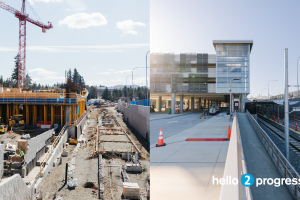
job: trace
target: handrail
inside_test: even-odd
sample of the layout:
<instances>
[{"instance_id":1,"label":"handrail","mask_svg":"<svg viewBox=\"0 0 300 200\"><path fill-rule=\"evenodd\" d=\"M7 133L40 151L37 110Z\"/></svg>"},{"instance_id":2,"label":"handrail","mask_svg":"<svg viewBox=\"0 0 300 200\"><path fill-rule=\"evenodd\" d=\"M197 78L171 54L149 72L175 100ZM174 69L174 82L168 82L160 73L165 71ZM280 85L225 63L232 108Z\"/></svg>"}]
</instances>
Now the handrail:
<instances>
[{"instance_id":1,"label":"handrail","mask_svg":"<svg viewBox=\"0 0 300 200\"><path fill-rule=\"evenodd\" d=\"M251 114L250 114L247 109L246 113L249 120L259 137L262 143L265 147L272 161L277 168L278 171L282 177L291 179L296 178L298 181L300 177L298 173L286 158L281 152L268 135L260 126ZM289 191L295 200L296 199L300 199L299 196L299 185L294 185L290 184L292 185L286 185Z\"/></svg>"}]
</instances>

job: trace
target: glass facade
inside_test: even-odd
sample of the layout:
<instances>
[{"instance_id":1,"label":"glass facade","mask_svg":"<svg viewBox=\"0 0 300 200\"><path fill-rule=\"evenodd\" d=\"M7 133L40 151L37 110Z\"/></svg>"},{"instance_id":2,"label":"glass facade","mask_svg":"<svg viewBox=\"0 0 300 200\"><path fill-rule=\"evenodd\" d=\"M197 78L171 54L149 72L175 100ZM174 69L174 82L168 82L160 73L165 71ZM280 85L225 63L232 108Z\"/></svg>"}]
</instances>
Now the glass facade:
<instances>
[{"instance_id":1,"label":"glass facade","mask_svg":"<svg viewBox=\"0 0 300 200\"><path fill-rule=\"evenodd\" d=\"M245 45L239 44L233 45L227 44L221 45L217 44L216 47L216 93L229 93L230 83L230 79L240 79L238 80L232 80L232 93L243 93L250 94L250 44Z\"/></svg>"}]
</instances>

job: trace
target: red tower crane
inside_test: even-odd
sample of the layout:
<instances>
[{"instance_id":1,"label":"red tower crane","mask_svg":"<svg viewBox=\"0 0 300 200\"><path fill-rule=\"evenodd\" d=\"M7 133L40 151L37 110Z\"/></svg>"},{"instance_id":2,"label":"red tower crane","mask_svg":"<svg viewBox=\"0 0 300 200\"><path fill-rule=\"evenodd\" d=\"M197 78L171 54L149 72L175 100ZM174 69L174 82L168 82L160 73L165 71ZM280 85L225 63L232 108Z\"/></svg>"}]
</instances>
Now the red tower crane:
<instances>
[{"instance_id":1,"label":"red tower crane","mask_svg":"<svg viewBox=\"0 0 300 200\"><path fill-rule=\"evenodd\" d=\"M18 57L19 55L18 62L18 85L21 89L25 87L26 69L26 21L27 21L33 24L42 28L42 32L46 33L46 29L54 28L53 27L51 23L52 22L48 22L48 26L39 21L36 21L30 18L28 14L26 14L25 0L22 0L22 6L21 11L19 11L13 8L1 1L0 2L0 8L4 8L3 9L8 11L15 15L15 17L19 19L19 52Z\"/></svg>"}]
</instances>

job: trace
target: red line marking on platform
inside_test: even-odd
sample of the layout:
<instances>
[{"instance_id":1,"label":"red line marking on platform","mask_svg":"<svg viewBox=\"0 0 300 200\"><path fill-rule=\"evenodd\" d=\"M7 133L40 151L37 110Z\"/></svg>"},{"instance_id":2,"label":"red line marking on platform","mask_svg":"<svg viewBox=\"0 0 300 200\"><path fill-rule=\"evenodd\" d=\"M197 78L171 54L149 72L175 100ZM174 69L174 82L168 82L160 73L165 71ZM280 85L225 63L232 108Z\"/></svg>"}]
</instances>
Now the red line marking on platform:
<instances>
[{"instance_id":1,"label":"red line marking on platform","mask_svg":"<svg viewBox=\"0 0 300 200\"><path fill-rule=\"evenodd\" d=\"M225 138L187 138L186 141L225 141Z\"/></svg>"}]
</instances>

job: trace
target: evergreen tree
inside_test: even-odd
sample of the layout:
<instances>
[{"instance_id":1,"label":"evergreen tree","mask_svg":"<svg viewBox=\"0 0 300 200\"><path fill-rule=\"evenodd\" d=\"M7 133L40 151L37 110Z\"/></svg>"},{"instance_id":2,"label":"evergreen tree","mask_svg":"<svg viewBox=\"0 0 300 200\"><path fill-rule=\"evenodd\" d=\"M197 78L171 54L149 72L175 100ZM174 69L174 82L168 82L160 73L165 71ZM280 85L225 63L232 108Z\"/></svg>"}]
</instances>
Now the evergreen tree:
<instances>
[{"instance_id":1,"label":"evergreen tree","mask_svg":"<svg viewBox=\"0 0 300 200\"><path fill-rule=\"evenodd\" d=\"M69 71L67 73L67 78L72 81L72 70L70 68Z\"/></svg>"},{"instance_id":2,"label":"evergreen tree","mask_svg":"<svg viewBox=\"0 0 300 200\"><path fill-rule=\"evenodd\" d=\"M17 87L18 85L18 68L19 56L18 54L15 58L14 56L15 62L14 60L15 64L11 77L11 79L13 84L12 85L13 87Z\"/></svg>"},{"instance_id":3,"label":"evergreen tree","mask_svg":"<svg viewBox=\"0 0 300 200\"><path fill-rule=\"evenodd\" d=\"M26 74L25 82L25 86L26 88L30 88L32 84L32 80L30 76L28 75L30 74Z\"/></svg>"},{"instance_id":4,"label":"evergreen tree","mask_svg":"<svg viewBox=\"0 0 300 200\"><path fill-rule=\"evenodd\" d=\"M79 78L80 76L76 68L75 67L72 78L72 82L78 85L79 85Z\"/></svg>"}]
</instances>

